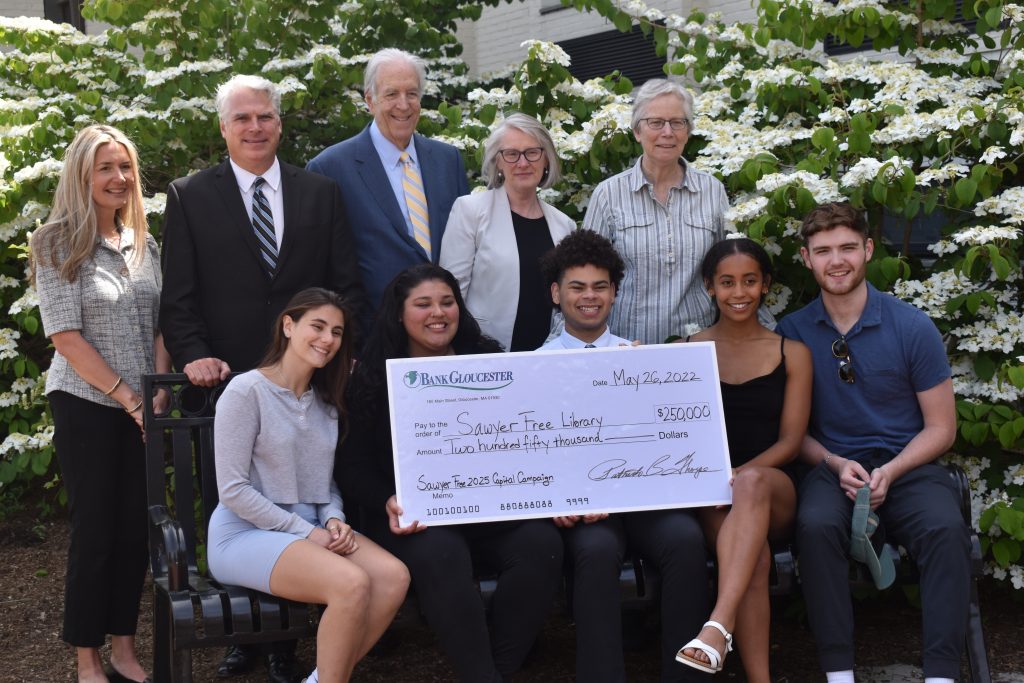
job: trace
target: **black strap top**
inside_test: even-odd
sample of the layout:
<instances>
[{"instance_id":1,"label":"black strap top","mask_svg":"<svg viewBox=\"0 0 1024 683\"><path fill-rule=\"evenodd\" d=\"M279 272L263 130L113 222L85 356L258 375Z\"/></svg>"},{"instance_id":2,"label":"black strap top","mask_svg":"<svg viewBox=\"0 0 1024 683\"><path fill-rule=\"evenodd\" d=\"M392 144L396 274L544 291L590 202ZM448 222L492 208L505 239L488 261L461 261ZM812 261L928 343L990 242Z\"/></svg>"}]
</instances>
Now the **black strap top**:
<instances>
[{"instance_id":1,"label":"black strap top","mask_svg":"<svg viewBox=\"0 0 1024 683\"><path fill-rule=\"evenodd\" d=\"M739 384L720 383L732 467L737 467L746 463L774 444L778 439L787 379L783 337L780 341L780 362L771 372Z\"/></svg>"}]
</instances>

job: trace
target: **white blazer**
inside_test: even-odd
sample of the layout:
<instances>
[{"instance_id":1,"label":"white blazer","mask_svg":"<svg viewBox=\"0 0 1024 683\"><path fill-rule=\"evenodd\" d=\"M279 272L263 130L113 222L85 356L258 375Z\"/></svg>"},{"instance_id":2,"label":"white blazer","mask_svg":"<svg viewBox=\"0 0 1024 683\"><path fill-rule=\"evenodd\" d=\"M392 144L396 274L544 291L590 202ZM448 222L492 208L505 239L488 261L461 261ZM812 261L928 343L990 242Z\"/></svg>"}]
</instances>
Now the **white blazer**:
<instances>
[{"instance_id":1,"label":"white blazer","mask_svg":"<svg viewBox=\"0 0 1024 683\"><path fill-rule=\"evenodd\" d=\"M467 306L480 325L484 333L496 339L508 350L511 343L519 299L519 258L509 202L505 190L501 187L457 198L452 208L442 239L439 264L451 272L458 281ZM575 222L564 213L542 201L541 206L552 240L555 245L576 228Z\"/></svg>"}]
</instances>

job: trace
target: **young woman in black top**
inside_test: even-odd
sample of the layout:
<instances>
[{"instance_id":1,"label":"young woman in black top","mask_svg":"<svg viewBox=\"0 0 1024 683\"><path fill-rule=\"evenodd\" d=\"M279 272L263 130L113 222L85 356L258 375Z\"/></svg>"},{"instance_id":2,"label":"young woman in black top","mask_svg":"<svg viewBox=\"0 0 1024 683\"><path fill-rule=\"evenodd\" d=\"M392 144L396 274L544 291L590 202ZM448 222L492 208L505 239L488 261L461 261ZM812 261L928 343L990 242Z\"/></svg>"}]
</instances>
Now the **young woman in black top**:
<instances>
[{"instance_id":1,"label":"young woman in black top","mask_svg":"<svg viewBox=\"0 0 1024 683\"><path fill-rule=\"evenodd\" d=\"M712 247L702 262L702 278L719 311L715 324L687 340L715 342L733 474L733 505L699 510L705 536L717 554L719 571L718 598L709 620L696 638L681 648L676 660L711 674L720 671L727 651L732 649L732 631L737 632L741 659L750 683L768 683L770 610L768 584L771 556L767 539L788 533L795 515L796 493L790 477L780 469L797 455L809 421L812 372L810 352L801 342L784 339L760 324L756 312L772 282L771 262L765 250L751 239L725 239Z\"/></svg>"},{"instance_id":2,"label":"young woman in black top","mask_svg":"<svg viewBox=\"0 0 1024 683\"><path fill-rule=\"evenodd\" d=\"M421 609L461 681L476 683L501 683L520 667L550 611L562 569L562 542L556 528L547 519L426 527L417 522L401 527L396 495L385 366L386 359L500 352L500 344L484 335L464 304L457 281L447 270L425 263L402 272L387 286L379 313L347 392L352 429L338 451L334 473L346 504L360 505L364 516L360 530L405 562L409 568ZM498 574L498 583L491 602L489 620L474 580L474 559Z\"/></svg>"}]
</instances>

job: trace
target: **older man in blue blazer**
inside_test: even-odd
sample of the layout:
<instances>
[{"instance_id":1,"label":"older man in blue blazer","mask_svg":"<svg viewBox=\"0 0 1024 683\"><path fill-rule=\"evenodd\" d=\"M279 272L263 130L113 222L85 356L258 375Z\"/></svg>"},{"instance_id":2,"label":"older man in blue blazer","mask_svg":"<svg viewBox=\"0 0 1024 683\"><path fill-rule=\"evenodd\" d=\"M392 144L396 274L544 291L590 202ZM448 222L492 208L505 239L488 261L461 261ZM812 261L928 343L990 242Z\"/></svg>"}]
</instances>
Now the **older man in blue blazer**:
<instances>
[{"instance_id":1,"label":"older man in blue blazer","mask_svg":"<svg viewBox=\"0 0 1024 683\"><path fill-rule=\"evenodd\" d=\"M456 148L415 133L420 114L420 101L425 85L425 64L420 58L394 47L377 52L368 62L364 77L364 97L374 119L361 133L326 149L308 163L307 169L334 179L340 188L356 244L361 278L369 294L370 307L375 312L380 303L384 287L396 274L413 265L438 261L442 236L454 199L469 192L463 159Z\"/></svg>"}]
</instances>

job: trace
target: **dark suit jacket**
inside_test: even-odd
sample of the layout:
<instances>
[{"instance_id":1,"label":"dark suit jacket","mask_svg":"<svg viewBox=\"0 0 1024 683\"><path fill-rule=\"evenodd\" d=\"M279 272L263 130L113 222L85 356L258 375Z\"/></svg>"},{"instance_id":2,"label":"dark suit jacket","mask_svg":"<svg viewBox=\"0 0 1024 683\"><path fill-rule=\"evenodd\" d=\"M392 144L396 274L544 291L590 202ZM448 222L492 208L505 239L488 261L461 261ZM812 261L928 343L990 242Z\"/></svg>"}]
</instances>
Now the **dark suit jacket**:
<instances>
[{"instance_id":1,"label":"dark suit jacket","mask_svg":"<svg viewBox=\"0 0 1024 683\"><path fill-rule=\"evenodd\" d=\"M375 313L380 304L384 288L398 273L411 266L429 262L426 253L409 233L404 215L404 207L400 207L373 143L368 127L353 137L329 147L309 162L306 169L333 178L341 189L349 223L356 241L361 278L367 290L370 306ZM463 160L458 150L450 145L428 139L416 133L414 140L428 205L433 262L438 263L442 237L452 205L457 197L469 193Z\"/></svg>"},{"instance_id":2,"label":"dark suit jacket","mask_svg":"<svg viewBox=\"0 0 1024 683\"><path fill-rule=\"evenodd\" d=\"M294 294L312 285L332 289L350 299L361 316L366 297L359 280L354 245L339 192L333 182L289 164L281 163L284 216L284 233L276 272L271 276L262 264L257 241L229 161L217 166L172 182L168 187L162 248L163 282L160 310L160 327L175 366L179 369L198 358L213 357L226 361L233 371L252 369L259 362L270 340L274 321Z\"/></svg>"}]
</instances>

